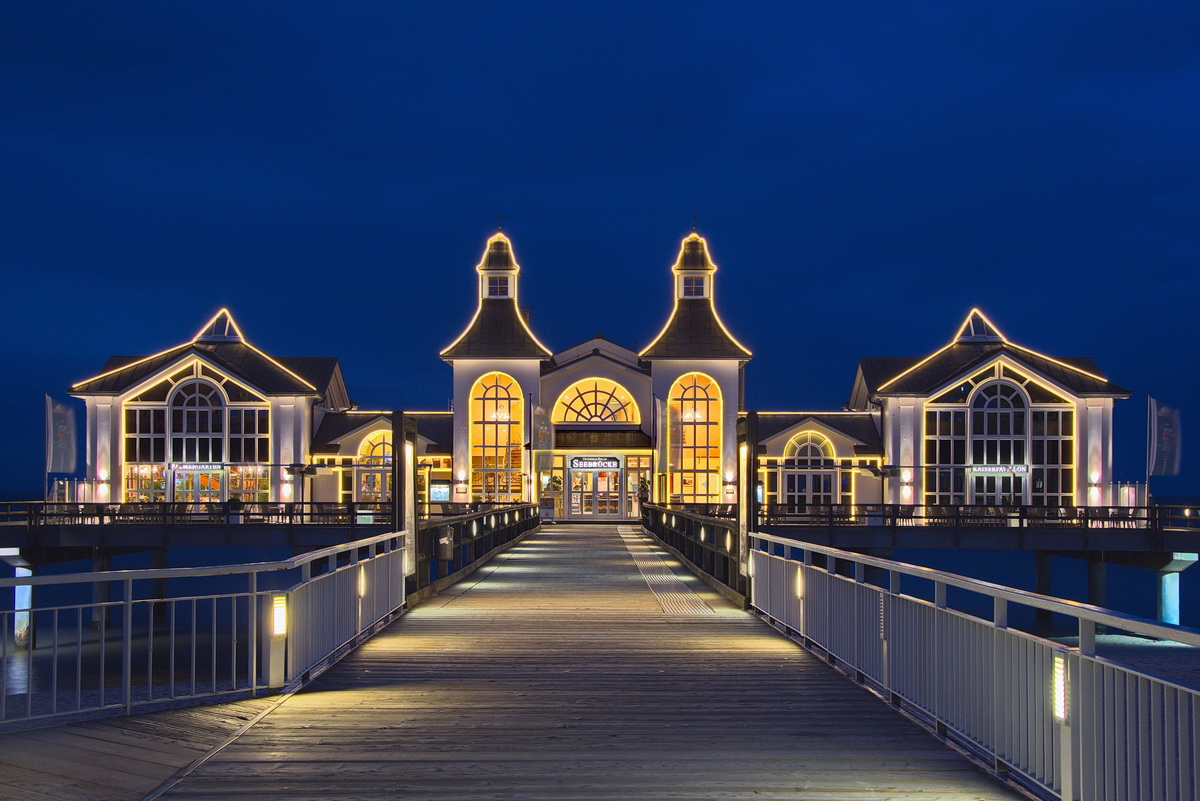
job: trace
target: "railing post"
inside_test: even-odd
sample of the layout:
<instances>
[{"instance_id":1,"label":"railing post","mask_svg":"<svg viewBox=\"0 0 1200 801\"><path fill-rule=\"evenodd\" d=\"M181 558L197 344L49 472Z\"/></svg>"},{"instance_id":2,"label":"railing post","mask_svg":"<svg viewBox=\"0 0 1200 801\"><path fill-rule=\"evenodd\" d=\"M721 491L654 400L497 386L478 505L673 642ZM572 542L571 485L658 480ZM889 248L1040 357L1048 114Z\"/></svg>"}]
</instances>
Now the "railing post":
<instances>
[{"instance_id":1,"label":"railing post","mask_svg":"<svg viewBox=\"0 0 1200 801\"><path fill-rule=\"evenodd\" d=\"M259 684L258 669L258 633L259 603L257 593L257 571L251 571L248 575L248 622L249 660L248 669L252 695L256 696Z\"/></svg>"},{"instance_id":2,"label":"railing post","mask_svg":"<svg viewBox=\"0 0 1200 801\"><path fill-rule=\"evenodd\" d=\"M132 638L133 616L133 579L124 579L123 584L123 620L122 643L122 702L125 706L126 714L130 714L132 706ZM152 647L152 643L148 642L146 647Z\"/></svg>"}]
</instances>

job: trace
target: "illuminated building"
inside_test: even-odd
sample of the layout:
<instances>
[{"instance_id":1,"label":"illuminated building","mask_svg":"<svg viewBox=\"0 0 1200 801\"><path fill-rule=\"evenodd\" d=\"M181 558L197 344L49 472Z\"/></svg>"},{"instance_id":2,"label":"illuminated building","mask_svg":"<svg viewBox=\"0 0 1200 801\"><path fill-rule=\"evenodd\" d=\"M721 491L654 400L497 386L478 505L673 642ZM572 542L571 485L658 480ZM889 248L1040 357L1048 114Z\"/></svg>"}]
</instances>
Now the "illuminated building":
<instances>
[{"instance_id":1,"label":"illuminated building","mask_svg":"<svg viewBox=\"0 0 1200 801\"><path fill-rule=\"evenodd\" d=\"M812 509L855 504L1060 506L1116 504L1111 487L1113 401L1130 394L1105 380L1091 359L1054 359L1010 342L979 310L972 310L949 343L926 358L862 358L849 401L841 411L759 412L745 410L745 368L752 355L721 322L714 305L716 265L702 236L685 236L673 266L673 303L659 334L639 352L598 337L554 353L537 338L519 304L521 270L508 237L498 232L487 241L477 272L476 311L461 334L439 354L452 367L453 412L407 412L415 423L417 494L421 507L538 501L558 518L618 520L637 517L642 496L660 503L733 509L750 501ZM100 374L71 388L87 405L88 473L78 499L193 504L239 499L245 502L387 502L393 497L393 413L354 407L335 358L272 358L251 345L224 309L189 342L142 360L113 359Z\"/></svg>"}]
</instances>

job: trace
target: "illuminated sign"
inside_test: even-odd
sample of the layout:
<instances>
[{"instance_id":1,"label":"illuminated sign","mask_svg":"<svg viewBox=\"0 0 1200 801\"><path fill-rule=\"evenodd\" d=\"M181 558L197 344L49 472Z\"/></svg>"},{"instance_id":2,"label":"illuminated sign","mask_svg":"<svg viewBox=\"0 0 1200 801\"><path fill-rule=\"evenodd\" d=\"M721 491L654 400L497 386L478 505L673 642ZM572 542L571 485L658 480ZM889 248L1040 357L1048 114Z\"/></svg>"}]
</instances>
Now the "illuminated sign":
<instances>
[{"instance_id":1,"label":"illuminated sign","mask_svg":"<svg viewBox=\"0 0 1200 801\"><path fill-rule=\"evenodd\" d=\"M218 471L224 468L224 464L199 464L195 463L181 464L173 464L170 465L171 469L187 471Z\"/></svg>"},{"instance_id":2,"label":"illuminated sign","mask_svg":"<svg viewBox=\"0 0 1200 801\"><path fill-rule=\"evenodd\" d=\"M1029 470L1029 465L977 465L970 467L970 472L978 474L1027 474Z\"/></svg>"},{"instance_id":3,"label":"illuminated sign","mask_svg":"<svg viewBox=\"0 0 1200 801\"><path fill-rule=\"evenodd\" d=\"M620 459L613 457L572 457L570 461L570 468L574 470L586 470L590 469L611 470L619 470L621 466Z\"/></svg>"},{"instance_id":4,"label":"illuminated sign","mask_svg":"<svg viewBox=\"0 0 1200 801\"><path fill-rule=\"evenodd\" d=\"M429 489L430 494L429 497L430 502L449 502L451 499L451 482L447 479L431 479Z\"/></svg>"}]
</instances>

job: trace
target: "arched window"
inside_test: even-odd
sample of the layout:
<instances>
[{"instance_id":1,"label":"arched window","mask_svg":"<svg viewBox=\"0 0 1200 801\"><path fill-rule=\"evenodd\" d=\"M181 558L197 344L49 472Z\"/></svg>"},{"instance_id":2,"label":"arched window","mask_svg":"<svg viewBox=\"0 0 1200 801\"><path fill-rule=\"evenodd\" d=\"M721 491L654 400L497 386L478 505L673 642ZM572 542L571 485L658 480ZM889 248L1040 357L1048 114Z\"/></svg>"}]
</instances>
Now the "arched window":
<instances>
[{"instance_id":1,"label":"arched window","mask_svg":"<svg viewBox=\"0 0 1200 801\"><path fill-rule=\"evenodd\" d=\"M832 443L819 433L809 431L797 434L785 446L779 481L782 503L802 509L845 502L850 501L850 471L839 471L835 458L835 453Z\"/></svg>"},{"instance_id":2,"label":"arched window","mask_svg":"<svg viewBox=\"0 0 1200 801\"><path fill-rule=\"evenodd\" d=\"M970 433L972 465L977 468L984 467L1003 468L994 472L977 473L973 479L973 502L977 504L1000 505L1025 503L1026 475L1022 472L1027 464L1027 437L1028 403L1019 386L1005 381L994 381L982 385L971 400L971 429Z\"/></svg>"},{"instance_id":3,"label":"arched window","mask_svg":"<svg viewBox=\"0 0 1200 801\"><path fill-rule=\"evenodd\" d=\"M805 432L794 436L785 448L784 456L793 466L833 466L834 449L828 439L814 432Z\"/></svg>"},{"instance_id":4,"label":"arched window","mask_svg":"<svg viewBox=\"0 0 1200 801\"><path fill-rule=\"evenodd\" d=\"M590 378L576 382L562 393L553 407L552 423L640 423L640 416L638 408L630 393L622 386L610 380L602 378Z\"/></svg>"},{"instance_id":5,"label":"arched window","mask_svg":"<svg viewBox=\"0 0 1200 801\"><path fill-rule=\"evenodd\" d=\"M380 431L367 436L360 445L358 454L357 487L357 501L374 503L391 501L392 493L392 469L393 453L391 432Z\"/></svg>"},{"instance_id":6,"label":"arched window","mask_svg":"<svg viewBox=\"0 0 1200 801\"><path fill-rule=\"evenodd\" d=\"M170 401L171 417L171 446L172 461L179 463L219 463L224 461L225 399L219 388L205 381L196 380L184 383L177 388Z\"/></svg>"},{"instance_id":7,"label":"arched window","mask_svg":"<svg viewBox=\"0 0 1200 801\"><path fill-rule=\"evenodd\" d=\"M670 389L668 410L669 422L668 440L670 452L670 492L672 499L684 503L716 503L720 497L720 473L722 457L722 402L720 388L714 380L700 373L690 373L680 378Z\"/></svg>"},{"instance_id":8,"label":"arched window","mask_svg":"<svg viewBox=\"0 0 1200 801\"><path fill-rule=\"evenodd\" d=\"M517 503L522 499L523 410L521 388L512 377L500 372L492 372L481 377L473 386L470 396L471 433L470 438L471 480L473 498L480 500Z\"/></svg>"}]
</instances>

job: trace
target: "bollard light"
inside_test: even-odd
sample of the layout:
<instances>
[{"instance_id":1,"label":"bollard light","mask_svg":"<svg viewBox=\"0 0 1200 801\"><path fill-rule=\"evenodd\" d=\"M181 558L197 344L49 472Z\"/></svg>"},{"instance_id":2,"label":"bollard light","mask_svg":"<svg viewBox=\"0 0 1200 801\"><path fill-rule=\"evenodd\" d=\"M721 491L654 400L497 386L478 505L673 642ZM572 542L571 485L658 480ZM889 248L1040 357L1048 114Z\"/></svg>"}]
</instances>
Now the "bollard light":
<instances>
[{"instance_id":1,"label":"bollard light","mask_svg":"<svg viewBox=\"0 0 1200 801\"><path fill-rule=\"evenodd\" d=\"M359 565L357 588L359 598L365 597L366 591L366 579L365 566Z\"/></svg>"},{"instance_id":2,"label":"bollard light","mask_svg":"<svg viewBox=\"0 0 1200 801\"><path fill-rule=\"evenodd\" d=\"M803 569L797 568L795 587L796 597L799 599L803 599Z\"/></svg>"},{"instance_id":3,"label":"bollard light","mask_svg":"<svg viewBox=\"0 0 1200 801\"><path fill-rule=\"evenodd\" d=\"M274 595L272 601L272 635L276 637L286 636L287 631L287 599L286 595Z\"/></svg>"},{"instance_id":4,"label":"bollard light","mask_svg":"<svg viewBox=\"0 0 1200 801\"><path fill-rule=\"evenodd\" d=\"M1068 669L1065 655L1055 653L1053 664L1053 709L1055 720L1065 725L1068 721L1069 706L1068 699Z\"/></svg>"}]
</instances>

